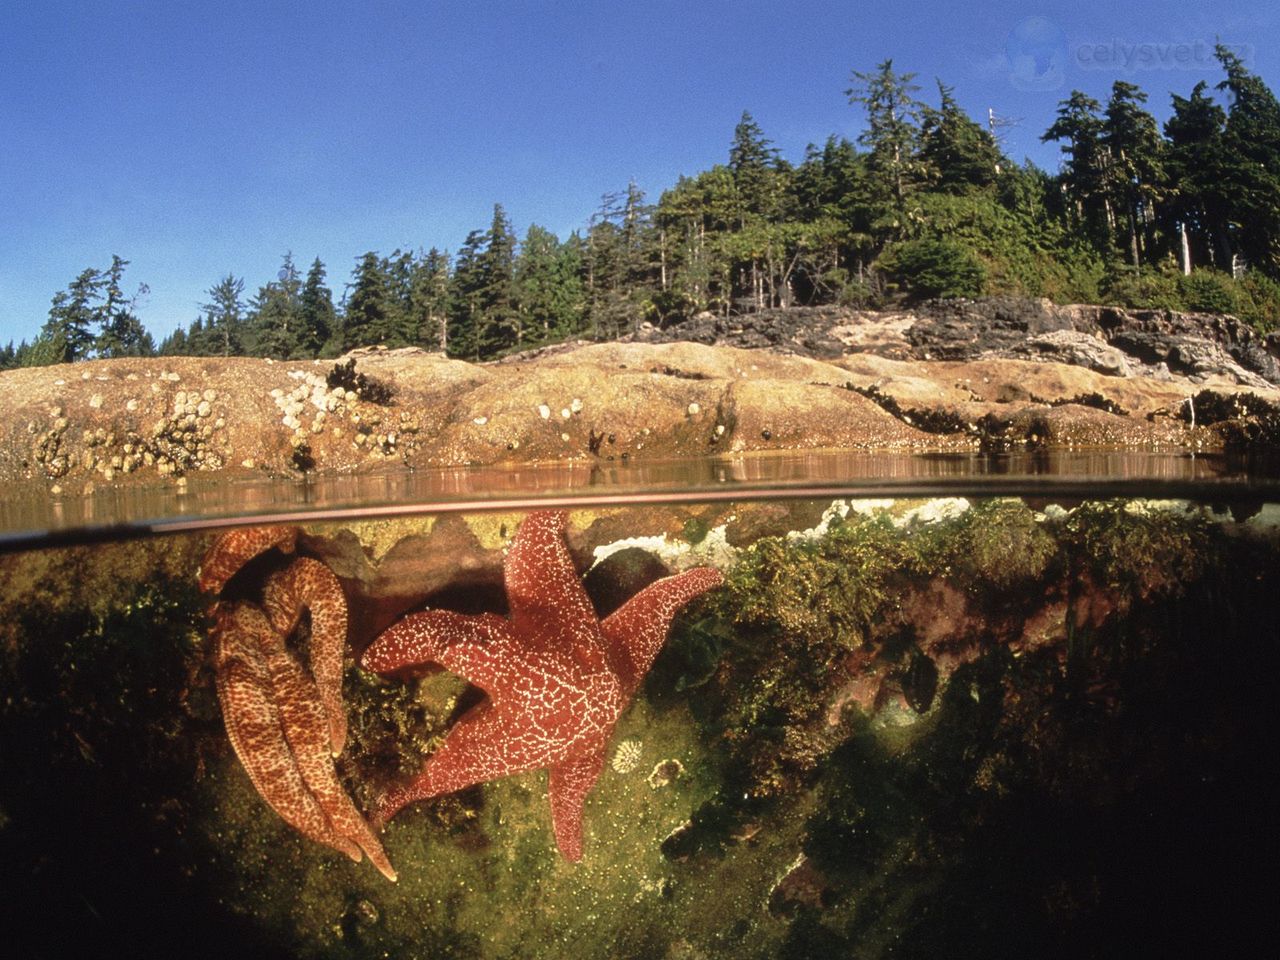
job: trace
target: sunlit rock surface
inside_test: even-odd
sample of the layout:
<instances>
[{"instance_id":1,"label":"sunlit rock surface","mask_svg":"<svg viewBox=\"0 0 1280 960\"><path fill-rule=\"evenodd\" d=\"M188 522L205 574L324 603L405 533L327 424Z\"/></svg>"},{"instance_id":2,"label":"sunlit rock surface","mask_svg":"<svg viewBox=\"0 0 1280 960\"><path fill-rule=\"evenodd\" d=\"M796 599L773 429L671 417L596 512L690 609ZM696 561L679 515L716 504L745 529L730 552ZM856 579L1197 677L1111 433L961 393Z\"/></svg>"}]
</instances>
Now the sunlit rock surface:
<instances>
[{"instance_id":1,"label":"sunlit rock surface","mask_svg":"<svg viewBox=\"0 0 1280 960\"><path fill-rule=\"evenodd\" d=\"M237 358L180 358L101 361L0 373L0 481L26 481L71 494L103 485L144 484L215 472L232 478L379 471L435 466L571 462L623 464L756 451L838 449L912 452L970 450L993 441L1006 447L1165 446L1207 451L1223 447L1223 430L1192 417L1186 400L1206 388L1227 394L1248 390L1264 402L1280 403L1280 392L1257 372L1248 376L1125 360L1117 354L1103 363L1093 353L1039 351L1025 330L1000 350L975 351L965 359L941 359L922 348L900 349L857 339L898 329L892 316L845 322L841 349L820 359L765 349L688 342L568 344L478 366L415 350L362 350L353 359L368 389L337 376L334 361L279 362ZM1263 343L1255 336L1236 352L1267 359ZM1119 350L1095 337L1100 350Z\"/></svg>"}]
</instances>

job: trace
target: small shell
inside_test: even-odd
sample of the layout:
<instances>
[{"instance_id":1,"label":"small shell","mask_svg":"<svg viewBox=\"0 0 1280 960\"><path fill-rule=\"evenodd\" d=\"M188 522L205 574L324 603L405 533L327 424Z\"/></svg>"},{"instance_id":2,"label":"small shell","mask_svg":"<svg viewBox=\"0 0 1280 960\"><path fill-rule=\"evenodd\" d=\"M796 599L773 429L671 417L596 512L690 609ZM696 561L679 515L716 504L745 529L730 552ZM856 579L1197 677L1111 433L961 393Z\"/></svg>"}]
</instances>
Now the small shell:
<instances>
[{"instance_id":1,"label":"small shell","mask_svg":"<svg viewBox=\"0 0 1280 960\"><path fill-rule=\"evenodd\" d=\"M626 774L635 770L640 761L642 750L642 745L640 741L632 739L620 741L615 751L611 764L614 771L621 774Z\"/></svg>"}]
</instances>

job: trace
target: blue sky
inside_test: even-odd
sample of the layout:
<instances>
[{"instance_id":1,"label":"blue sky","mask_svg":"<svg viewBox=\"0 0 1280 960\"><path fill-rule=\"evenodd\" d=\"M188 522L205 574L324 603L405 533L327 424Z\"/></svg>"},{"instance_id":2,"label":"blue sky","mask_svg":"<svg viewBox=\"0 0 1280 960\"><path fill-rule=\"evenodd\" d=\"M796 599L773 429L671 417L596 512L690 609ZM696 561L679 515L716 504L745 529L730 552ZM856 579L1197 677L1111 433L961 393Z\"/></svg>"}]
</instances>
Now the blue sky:
<instances>
[{"instance_id":1,"label":"blue sky","mask_svg":"<svg viewBox=\"0 0 1280 960\"><path fill-rule=\"evenodd\" d=\"M1221 79L1210 50L1216 37L1234 46L1274 90L1280 77L1280 5L1261 0L1176 5L1148 0L970 4L952 0L901 2L714 0L350 0L191 2L0 0L0 342L34 337L46 317L50 298L86 266L104 267L115 252L132 262L126 279L151 287L138 312L157 338L194 319L205 290L228 272L245 278L249 293L274 276L286 250L304 267L319 255L339 296L357 257L366 250L457 248L470 230L487 226L494 201L503 203L520 233L533 221L563 235L584 225L602 195L635 179L653 200L679 177L725 161L734 125L747 108L786 157L798 162L807 143L861 132L862 116L844 97L851 70L868 70L890 56L899 70L917 72L930 101L934 76L953 86L960 103L977 119L989 109L1021 121L1006 133L1006 152L1056 169L1056 147L1037 142L1060 100L1077 87L1104 101L1113 80L1123 77L1147 89L1156 116L1167 116L1169 91L1186 94L1197 81Z\"/></svg>"}]
</instances>

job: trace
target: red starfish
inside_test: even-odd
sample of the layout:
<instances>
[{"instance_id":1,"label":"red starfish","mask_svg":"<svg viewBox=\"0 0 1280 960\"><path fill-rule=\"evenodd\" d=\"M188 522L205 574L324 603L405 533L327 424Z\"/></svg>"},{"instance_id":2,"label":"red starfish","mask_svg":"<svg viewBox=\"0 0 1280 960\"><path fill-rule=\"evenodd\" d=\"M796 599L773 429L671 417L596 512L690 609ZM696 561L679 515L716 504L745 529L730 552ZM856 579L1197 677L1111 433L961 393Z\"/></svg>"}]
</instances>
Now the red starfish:
<instances>
[{"instance_id":1,"label":"red starfish","mask_svg":"<svg viewBox=\"0 0 1280 960\"><path fill-rule=\"evenodd\" d=\"M723 582L717 569L698 568L659 580L640 592L602 622L598 619L576 573L563 536L567 516L564 511L538 511L525 517L506 557L504 576L511 617L483 614L475 617L438 609L411 615L381 634L363 655L362 665L384 675L428 663L438 664L484 689L489 698L462 717L413 781L382 796L375 820L383 824L407 804L514 773L549 767L549 795L557 844L571 862L581 859L583 804L603 768L606 747L616 722L661 648L675 613L692 599Z\"/></svg>"}]
</instances>

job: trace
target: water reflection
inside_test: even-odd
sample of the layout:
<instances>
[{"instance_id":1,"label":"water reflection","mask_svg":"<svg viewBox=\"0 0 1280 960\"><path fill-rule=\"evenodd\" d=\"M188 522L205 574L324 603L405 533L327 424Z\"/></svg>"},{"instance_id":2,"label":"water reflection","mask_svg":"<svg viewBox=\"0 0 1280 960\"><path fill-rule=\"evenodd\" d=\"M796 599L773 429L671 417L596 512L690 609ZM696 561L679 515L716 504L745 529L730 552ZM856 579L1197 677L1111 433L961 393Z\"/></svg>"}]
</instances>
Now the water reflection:
<instances>
[{"instance_id":1,"label":"water reflection","mask_svg":"<svg viewBox=\"0 0 1280 960\"><path fill-rule=\"evenodd\" d=\"M191 477L156 487L99 487L86 495L16 491L0 503L0 548L27 547L43 542L84 542L116 536L229 524L238 518L311 519L543 505L770 497L873 496L922 496L968 492L975 495L1162 496L1257 497L1280 489L1280 470L1212 455L1153 450L1048 450L1008 453L889 453L838 451L763 453L635 464L593 461L477 467L456 467L324 477L231 479L224 475Z\"/></svg>"}]
</instances>

